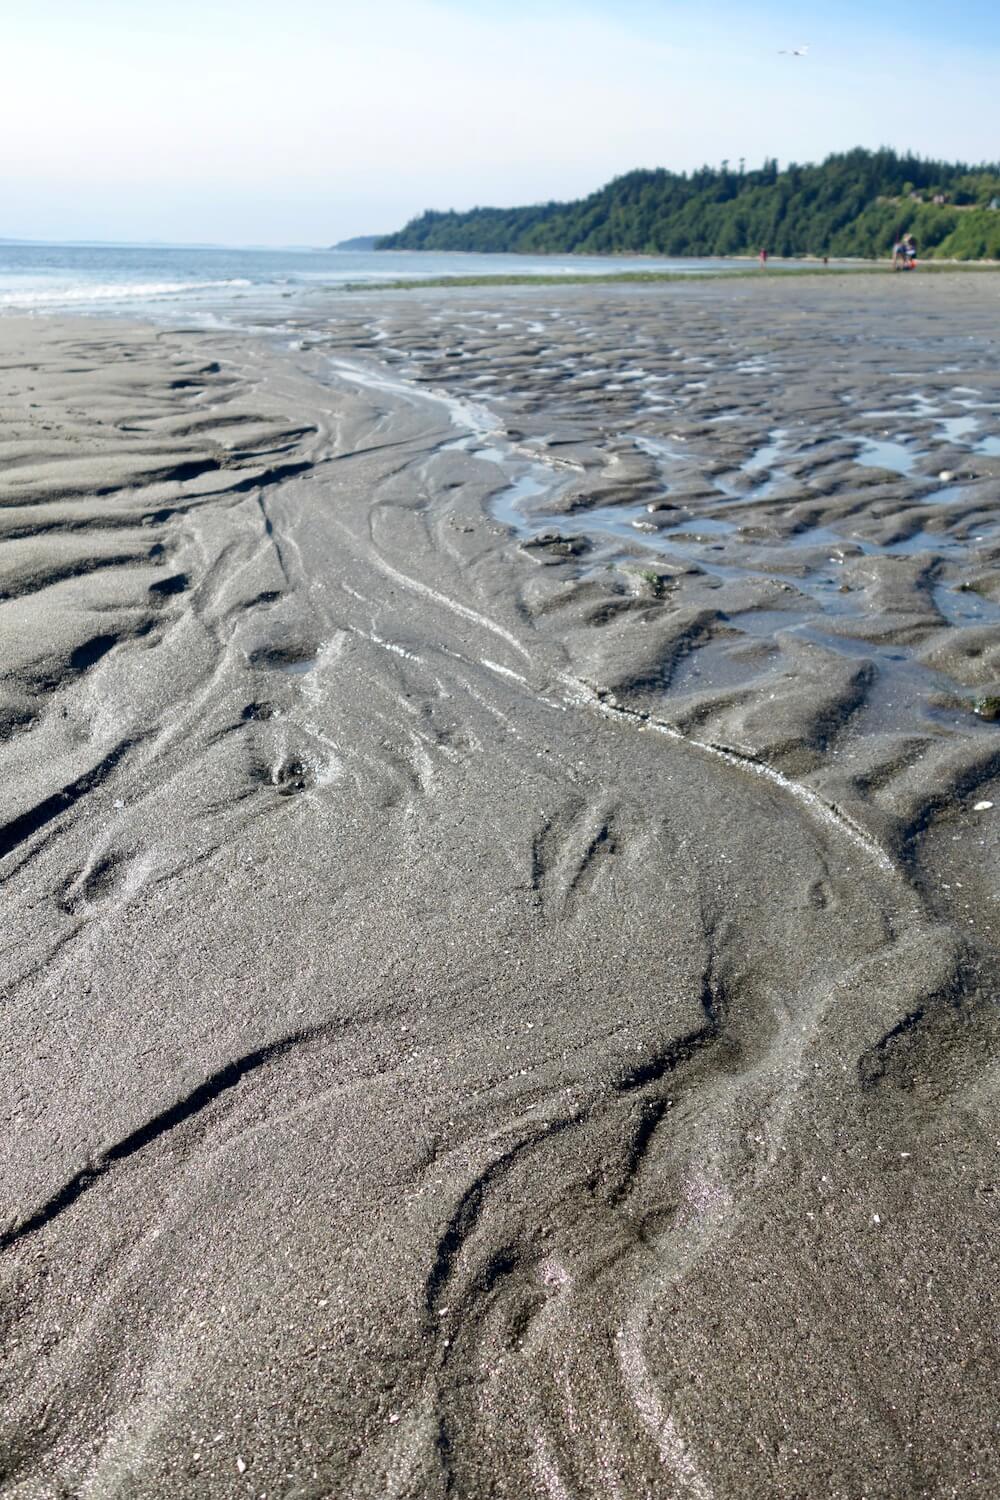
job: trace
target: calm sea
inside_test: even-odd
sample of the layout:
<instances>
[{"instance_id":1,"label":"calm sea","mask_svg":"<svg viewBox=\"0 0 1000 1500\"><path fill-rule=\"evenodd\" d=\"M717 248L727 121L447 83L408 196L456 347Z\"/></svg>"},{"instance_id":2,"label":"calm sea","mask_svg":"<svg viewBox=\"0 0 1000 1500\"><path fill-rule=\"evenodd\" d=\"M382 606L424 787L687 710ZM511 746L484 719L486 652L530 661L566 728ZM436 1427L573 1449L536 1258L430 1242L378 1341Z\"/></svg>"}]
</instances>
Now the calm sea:
<instances>
[{"instance_id":1,"label":"calm sea","mask_svg":"<svg viewBox=\"0 0 1000 1500\"><path fill-rule=\"evenodd\" d=\"M0 243L0 312L99 311L148 312L198 307L218 309L250 300L256 305L300 293L355 283L381 284L392 280L498 274L592 274L642 269L681 272L716 271L747 264L735 261L622 257L535 257L507 255L385 252L373 253L320 250Z\"/></svg>"}]
</instances>

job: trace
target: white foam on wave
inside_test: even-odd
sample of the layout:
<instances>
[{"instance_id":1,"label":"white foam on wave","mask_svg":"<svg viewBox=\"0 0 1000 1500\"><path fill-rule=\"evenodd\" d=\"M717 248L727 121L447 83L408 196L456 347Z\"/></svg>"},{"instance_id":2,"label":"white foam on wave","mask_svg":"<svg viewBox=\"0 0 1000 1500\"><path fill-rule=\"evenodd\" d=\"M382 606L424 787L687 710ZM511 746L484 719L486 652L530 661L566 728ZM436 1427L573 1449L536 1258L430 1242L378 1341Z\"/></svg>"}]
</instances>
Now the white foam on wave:
<instances>
[{"instance_id":1,"label":"white foam on wave","mask_svg":"<svg viewBox=\"0 0 1000 1500\"><path fill-rule=\"evenodd\" d=\"M0 307L13 308L27 308L85 304L93 302L118 302L188 295L221 288L244 288L253 285L248 278L227 279L184 282L172 282L79 284L41 290L19 290L0 292Z\"/></svg>"}]
</instances>

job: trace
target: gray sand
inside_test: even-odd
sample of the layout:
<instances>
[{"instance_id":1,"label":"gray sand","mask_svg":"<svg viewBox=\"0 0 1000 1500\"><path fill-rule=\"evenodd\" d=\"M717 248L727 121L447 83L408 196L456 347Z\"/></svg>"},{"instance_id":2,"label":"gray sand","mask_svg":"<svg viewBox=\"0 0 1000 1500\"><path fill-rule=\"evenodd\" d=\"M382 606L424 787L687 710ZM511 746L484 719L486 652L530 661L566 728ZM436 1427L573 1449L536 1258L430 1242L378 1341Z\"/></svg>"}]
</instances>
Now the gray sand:
<instances>
[{"instance_id":1,"label":"gray sand","mask_svg":"<svg viewBox=\"0 0 1000 1500\"><path fill-rule=\"evenodd\" d=\"M0 1493L20 1500L195 1497L723 1500L997 1495L998 1338L996 857L1000 824L1000 725L973 710L1000 687L1000 393L992 277L574 289L318 298L271 333L172 331L86 321L0 321L0 877L3 883L3 1364L0 1370Z\"/></svg>"}]
</instances>

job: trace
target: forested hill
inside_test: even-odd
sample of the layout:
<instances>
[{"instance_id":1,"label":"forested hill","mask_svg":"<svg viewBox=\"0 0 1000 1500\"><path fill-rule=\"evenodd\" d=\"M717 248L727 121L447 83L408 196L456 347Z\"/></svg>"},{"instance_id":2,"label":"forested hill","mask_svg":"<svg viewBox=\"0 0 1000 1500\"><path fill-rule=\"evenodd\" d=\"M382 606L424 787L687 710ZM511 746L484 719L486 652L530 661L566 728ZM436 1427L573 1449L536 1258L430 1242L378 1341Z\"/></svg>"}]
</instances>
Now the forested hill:
<instances>
[{"instance_id":1,"label":"forested hill","mask_svg":"<svg viewBox=\"0 0 1000 1500\"><path fill-rule=\"evenodd\" d=\"M913 232L921 254L963 259L1000 258L1000 165L974 167L861 148L829 157L819 165L779 167L773 159L754 171L734 170L729 164L680 174L661 169L632 171L582 200L509 209L477 208L465 213L429 211L377 242L378 249L540 253L649 253L670 255L727 256L754 253L763 246L777 256L821 255L873 257L888 254L897 231Z\"/></svg>"}]
</instances>

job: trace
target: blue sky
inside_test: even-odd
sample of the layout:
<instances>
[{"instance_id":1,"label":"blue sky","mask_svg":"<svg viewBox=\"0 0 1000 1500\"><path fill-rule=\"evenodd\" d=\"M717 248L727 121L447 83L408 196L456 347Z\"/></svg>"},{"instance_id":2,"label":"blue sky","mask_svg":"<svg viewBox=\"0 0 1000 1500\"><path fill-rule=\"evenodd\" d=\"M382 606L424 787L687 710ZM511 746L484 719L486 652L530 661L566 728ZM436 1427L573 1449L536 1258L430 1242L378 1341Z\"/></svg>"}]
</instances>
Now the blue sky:
<instances>
[{"instance_id":1,"label":"blue sky","mask_svg":"<svg viewBox=\"0 0 1000 1500\"><path fill-rule=\"evenodd\" d=\"M910 147L924 154L978 160L1000 153L994 124L1000 49L1000 5L973 0L951 5L916 0L894 8L841 0L832 6L693 0L532 0L349 0L33 0L4 17L4 88L0 94L0 236L323 244L345 235L393 228L421 209L578 196L636 165L682 168L744 156L750 166L767 156L805 161L857 144ZM806 59L781 57L779 47L810 46Z\"/></svg>"}]
</instances>

